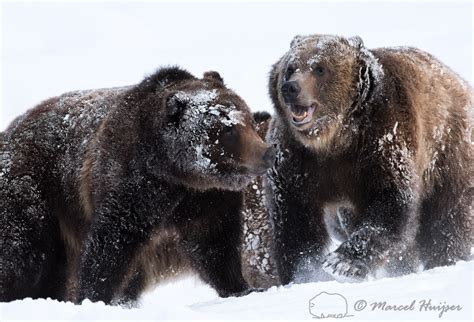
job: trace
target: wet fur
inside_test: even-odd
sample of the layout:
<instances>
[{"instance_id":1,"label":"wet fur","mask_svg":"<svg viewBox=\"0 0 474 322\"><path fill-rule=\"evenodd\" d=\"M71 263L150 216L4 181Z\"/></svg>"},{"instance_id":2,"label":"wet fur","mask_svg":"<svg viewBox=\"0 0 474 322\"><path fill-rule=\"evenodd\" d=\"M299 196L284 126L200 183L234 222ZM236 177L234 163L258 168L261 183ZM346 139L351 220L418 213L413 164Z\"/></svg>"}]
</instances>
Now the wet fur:
<instances>
[{"instance_id":1,"label":"wet fur","mask_svg":"<svg viewBox=\"0 0 474 322\"><path fill-rule=\"evenodd\" d=\"M273 251L280 280L284 285L293 281L325 279L330 275L343 279L363 279L385 265L392 274L403 274L417 270L420 263L425 269L451 264L469 258L472 241L473 160L472 155L472 129L473 123L472 87L431 55L414 48L384 48L367 50L360 39L316 35L295 39L289 52L273 66L270 78L270 93L276 113L269 130L268 141L277 147L277 163L266 179L268 205L275 230ZM289 123L287 107L283 102L280 90L288 60L295 53L311 56L317 43L329 38L328 47L322 47L322 56L330 62L337 60L327 83L318 83L326 90L312 93L319 99L321 111L337 111L341 117L319 136L298 131ZM350 211L345 211L345 228L339 227L342 234L347 236L333 253L327 254L330 241L324 213L325 206L341 203L341 207L348 202L352 205ZM313 76L309 72L300 81Z\"/></svg>"},{"instance_id":2,"label":"wet fur","mask_svg":"<svg viewBox=\"0 0 474 322\"><path fill-rule=\"evenodd\" d=\"M200 80L180 68L162 68L139 84L128 87L72 92L47 100L17 119L1 134L0 169L0 215L1 233L0 301L10 301L27 297L79 301L85 298L108 303L133 303L146 288L175 273L192 270L217 290L220 296L239 295L249 289L241 274L240 253L242 195L237 191L251 176L238 172L240 168L228 162L213 176L200 173L187 173L185 160L170 160L165 157L175 151L161 135L179 121L179 108L170 112L166 96L175 89L218 89L222 102L232 102L241 113L244 125L236 126L238 138L233 140L231 158L240 164L257 164L255 157L265 146L262 141L246 140L249 145L255 144L254 155L240 151L242 139L257 136L247 107L241 99L225 87L219 73L209 72Z\"/></svg>"},{"instance_id":3,"label":"wet fur","mask_svg":"<svg viewBox=\"0 0 474 322\"><path fill-rule=\"evenodd\" d=\"M242 255L242 271L244 277L251 287L258 288L268 288L279 283L275 265L274 257L270 256L272 245L272 228L270 222L269 213L265 205L265 198L263 182L263 177L259 176L254 179L243 192L244 203L242 212L244 228L243 234ZM253 114L257 130L260 136L265 139L271 120L271 115L265 112L257 112Z\"/></svg>"}]
</instances>

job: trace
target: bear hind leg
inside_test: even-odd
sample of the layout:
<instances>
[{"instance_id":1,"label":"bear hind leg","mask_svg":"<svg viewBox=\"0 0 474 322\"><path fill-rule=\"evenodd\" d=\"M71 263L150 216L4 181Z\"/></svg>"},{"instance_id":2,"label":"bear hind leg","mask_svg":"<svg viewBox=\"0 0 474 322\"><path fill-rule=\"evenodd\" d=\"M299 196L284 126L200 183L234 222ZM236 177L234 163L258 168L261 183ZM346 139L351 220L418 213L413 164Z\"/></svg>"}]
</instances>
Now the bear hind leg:
<instances>
[{"instance_id":1,"label":"bear hind leg","mask_svg":"<svg viewBox=\"0 0 474 322\"><path fill-rule=\"evenodd\" d=\"M420 247L420 256L425 269L429 269L440 266L445 266L454 264L457 260L468 260L470 257L470 250L472 242L472 205L474 193L474 189L468 188L462 193L457 195L451 191L442 195L438 194L434 194L430 199L424 203L422 211L422 221L420 225L419 243Z\"/></svg>"},{"instance_id":2,"label":"bear hind leg","mask_svg":"<svg viewBox=\"0 0 474 322\"><path fill-rule=\"evenodd\" d=\"M54 280L59 280L58 276L54 279L50 276L50 272L60 270L60 268L51 266L57 264L57 249L55 241L55 225L51 222L52 218L47 212L45 203L30 177L1 182L2 186L0 197L0 242L1 246L0 263L0 301L11 301L28 297L36 298L41 297L49 297L56 298L60 296L58 287Z\"/></svg>"}]
</instances>

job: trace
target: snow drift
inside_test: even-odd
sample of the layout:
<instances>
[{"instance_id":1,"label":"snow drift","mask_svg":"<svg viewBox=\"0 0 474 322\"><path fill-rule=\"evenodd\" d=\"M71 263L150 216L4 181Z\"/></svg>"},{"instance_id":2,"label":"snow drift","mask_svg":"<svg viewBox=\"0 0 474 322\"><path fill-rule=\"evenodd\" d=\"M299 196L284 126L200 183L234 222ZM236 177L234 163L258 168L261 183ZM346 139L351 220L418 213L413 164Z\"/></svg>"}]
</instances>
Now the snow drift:
<instances>
[{"instance_id":1,"label":"snow drift","mask_svg":"<svg viewBox=\"0 0 474 322\"><path fill-rule=\"evenodd\" d=\"M0 321L17 319L34 320L53 320L60 319L83 320L89 319L140 320L208 319L225 320L311 320L316 312L329 316L345 317L349 320L393 320L397 321L416 320L450 321L459 320L473 321L472 289L474 261L458 262L455 266L438 268L420 273L396 278L384 278L361 283L341 283L334 281L293 285L286 287L274 287L262 293L253 293L245 297L224 299L218 297L214 290L193 277L189 277L158 287L142 297L140 308L129 309L86 301L81 305L77 305L45 299L34 300L28 299L6 303L0 303ZM339 301L325 301L315 297L323 292L339 295ZM341 302L340 298L347 300L347 313ZM309 306L316 303L317 311Z\"/></svg>"}]
</instances>

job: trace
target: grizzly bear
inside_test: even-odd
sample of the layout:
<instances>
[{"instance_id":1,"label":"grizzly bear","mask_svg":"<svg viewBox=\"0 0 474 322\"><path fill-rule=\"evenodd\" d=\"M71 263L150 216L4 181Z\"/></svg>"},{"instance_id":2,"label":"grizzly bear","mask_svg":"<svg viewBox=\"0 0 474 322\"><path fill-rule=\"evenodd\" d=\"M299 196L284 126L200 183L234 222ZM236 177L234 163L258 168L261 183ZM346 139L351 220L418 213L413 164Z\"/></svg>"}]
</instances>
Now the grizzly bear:
<instances>
[{"instance_id":1,"label":"grizzly bear","mask_svg":"<svg viewBox=\"0 0 474 322\"><path fill-rule=\"evenodd\" d=\"M159 276L163 276L171 272L192 270L215 289L220 296L241 295L250 291L242 276L240 261L242 190L256 176L266 171L273 164L274 152L257 134L250 111L242 99L226 87L218 72L207 72L201 80L177 67L160 69L137 85L125 87L71 92L45 101L16 120L2 135L0 179L0 243L0 301L9 301L26 297L48 297L79 302L86 298L107 303L129 303L136 300L143 290ZM152 252L158 245L160 252Z\"/></svg>"},{"instance_id":2,"label":"grizzly bear","mask_svg":"<svg viewBox=\"0 0 474 322\"><path fill-rule=\"evenodd\" d=\"M326 35L310 35L294 39L288 52L272 67L269 83L270 94L276 113L268 133L268 142L276 147L277 162L266 178L268 205L274 229L273 252L282 284L320 279L361 280L380 271L379 267L391 274L404 274L420 268L429 269L436 266L449 265L469 257L472 240L473 161L472 155L473 121L473 91L469 84L433 56L418 49L406 47L367 49L359 37L348 38ZM341 244L332 244L332 238Z\"/></svg>"}]
</instances>

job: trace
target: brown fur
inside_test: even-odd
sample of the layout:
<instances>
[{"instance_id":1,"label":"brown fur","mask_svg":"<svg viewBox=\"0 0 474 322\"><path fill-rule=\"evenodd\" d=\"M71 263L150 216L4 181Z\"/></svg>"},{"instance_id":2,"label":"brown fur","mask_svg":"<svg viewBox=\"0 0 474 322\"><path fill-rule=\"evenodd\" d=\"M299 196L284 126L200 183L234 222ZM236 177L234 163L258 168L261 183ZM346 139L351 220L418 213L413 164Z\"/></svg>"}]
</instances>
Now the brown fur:
<instances>
[{"instance_id":1,"label":"brown fur","mask_svg":"<svg viewBox=\"0 0 474 322\"><path fill-rule=\"evenodd\" d=\"M88 220L90 220L93 212L93 206L91 196L91 178L93 162L93 158L88 150L85 159L82 165L79 182L79 194L81 203L84 213L84 217Z\"/></svg>"},{"instance_id":2,"label":"brown fur","mask_svg":"<svg viewBox=\"0 0 474 322\"><path fill-rule=\"evenodd\" d=\"M277 145L277 165L268 178L270 198L269 206L276 229L275 253L282 282L286 283L299 278L322 278L321 264L329 274L361 279L382 265L396 253L411 252L401 257L414 260L409 264L397 263L405 273L418 266L415 259L418 255L425 268L449 264L469 256L472 238L473 158L472 150L473 92L469 84L428 53L412 48L384 48L367 50L359 38L314 35L295 39L290 50L274 66L270 79L270 92L277 114L268 135L269 142ZM343 243L335 252L326 255L330 234L325 214L342 214L335 222ZM308 111L315 106L312 117L296 124L293 112L302 106ZM288 92L288 82L296 82L293 92Z\"/></svg>"},{"instance_id":3,"label":"brown fur","mask_svg":"<svg viewBox=\"0 0 474 322\"><path fill-rule=\"evenodd\" d=\"M185 255L180 250L179 243L181 239L177 230L171 229L158 229L153 235L149 243L143 246L133 262L129 267L129 271L122 284L120 292L126 293L126 287L132 283L133 275L140 271L143 275L143 291L153 288L165 281L170 281L181 276L192 273L192 267Z\"/></svg>"},{"instance_id":4,"label":"brown fur","mask_svg":"<svg viewBox=\"0 0 474 322\"><path fill-rule=\"evenodd\" d=\"M241 295L250 291L241 274L240 253L242 190L255 175L263 173L272 164L273 152L256 133L250 112L245 102L225 86L218 72L207 72L201 80L177 67L161 68L138 84L124 87L70 92L45 101L16 120L0 136L0 227L0 239L3 251L0 255L0 301L10 301L27 297L43 297L80 302L85 298L110 303L135 303L143 290L167 277L192 269L222 296Z\"/></svg>"},{"instance_id":5,"label":"brown fur","mask_svg":"<svg viewBox=\"0 0 474 322\"><path fill-rule=\"evenodd\" d=\"M268 210L265 206L265 199L263 183L263 178L260 176L254 179L244 191L244 201L242 213L244 226L242 250L242 272L244 277L251 287L260 288L268 288L278 284L277 273L273 257L270 256L270 250L272 246L272 230ZM256 122L256 128L259 135L263 138L266 136L271 119L271 115L260 112L253 115Z\"/></svg>"}]
</instances>

